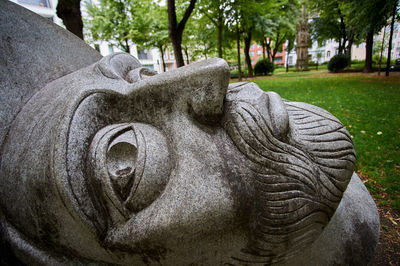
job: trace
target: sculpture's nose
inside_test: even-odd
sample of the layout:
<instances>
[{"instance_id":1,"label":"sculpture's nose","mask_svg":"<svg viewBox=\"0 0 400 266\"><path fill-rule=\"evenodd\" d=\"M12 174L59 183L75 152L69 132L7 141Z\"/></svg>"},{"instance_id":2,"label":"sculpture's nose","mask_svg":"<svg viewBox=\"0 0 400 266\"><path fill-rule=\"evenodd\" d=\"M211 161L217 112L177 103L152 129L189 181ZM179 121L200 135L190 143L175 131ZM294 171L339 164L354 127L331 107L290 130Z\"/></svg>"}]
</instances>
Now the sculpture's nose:
<instances>
[{"instance_id":1,"label":"sculpture's nose","mask_svg":"<svg viewBox=\"0 0 400 266\"><path fill-rule=\"evenodd\" d=\"M210 59L201 64L202 66L201 70L199 73L198 81L199 85L193 89L188 102L193 113L200 122L211 123L219 119L223 112L223 104L229 82L229 68L226 62L221 59ZM188 65L195 68L199 66L192 66Z\"/></svg>"},{"instance_id":2,"label":"sculpture's nose","mask_svg":"<svg viewBox=\"0 0 400 266\"><path fill-rule=\"evenodd\" d=\"M177 111L182 112L188 112L192 115L199 121L206 124L213 123L222 116L224 99L229 85L229 67L223 59L216 58L193 63L187 66L157 75L138 82L131 87L131 95L142 95L144 94L150 97L142 97L152 99L156 97L162 98L160 102L165 103Z\"/></svg>"}]
</instances>

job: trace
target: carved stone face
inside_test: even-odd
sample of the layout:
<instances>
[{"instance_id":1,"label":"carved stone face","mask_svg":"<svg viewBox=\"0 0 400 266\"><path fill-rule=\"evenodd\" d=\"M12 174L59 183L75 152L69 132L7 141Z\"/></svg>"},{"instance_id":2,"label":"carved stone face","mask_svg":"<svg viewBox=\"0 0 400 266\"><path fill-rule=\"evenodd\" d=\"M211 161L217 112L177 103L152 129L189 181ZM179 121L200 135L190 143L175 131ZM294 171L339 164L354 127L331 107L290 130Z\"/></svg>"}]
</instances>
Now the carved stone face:
<instances>
[{"instance_id":1,"label":"carved stone face","mask_svg":"<svg viewBox=\"0 0 400 266\"><path fill-rule=\"evenodd\" d=\"M223 60L215 59L192 64L186 67L153 76L141 66L137 60L126 54L114 54L89 67L66 76L47 85L26 104L12 124L6 140L2 148L0 201L13 248L32 257L39 251L48 255L35 258L49 264L62 261L67 256L71 261L117 263L131 265L160 263L169 265L206 264L267 264L284 261L300 252L317 238L329 221L336 209L353 172L355 156L351 139L341 123L329 113L315 106L283 100L275 93L262 91L253 83L229 84L229 68Z\"/></svg>"}]
</instances>

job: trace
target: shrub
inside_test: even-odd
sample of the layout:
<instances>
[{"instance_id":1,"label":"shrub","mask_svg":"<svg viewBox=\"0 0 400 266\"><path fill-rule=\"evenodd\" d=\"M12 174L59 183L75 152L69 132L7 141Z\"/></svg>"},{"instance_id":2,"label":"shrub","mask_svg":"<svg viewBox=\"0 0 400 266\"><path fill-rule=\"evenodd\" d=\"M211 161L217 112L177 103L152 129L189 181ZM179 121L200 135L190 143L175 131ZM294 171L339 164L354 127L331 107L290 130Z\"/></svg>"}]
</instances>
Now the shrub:
<instances>
[{"instance_id":1,"label":"shrub","mask_svg":"<svg viewBox=\"0 0 400 266\"><path fill-rule=\"evenodd\" d=\"M334 56L333 56L330 61L329 60L328 67L329 71L334 72L338 72L342 70L349 65L350 59L351 58L347 55L343 54L338 54Z\"/></svg>"},{"instance_id":2,"label":"shrub","mask_svg":"<svg viewBox=\"0 0 400 266\"><path fill-rule=\"evenodd\" d=\"M360 60L354 59L356 60L351 60L351 64L364 64L365 62L365 60Z\"/></svg>"},{"instance_id":3,"label":"shrub","mask_svg":"<svg viewBox=\"0 0 400 266\"><path fill-rule=\"evenodd\" d=\"M254 70L256 75L267 75L268 73L272 73L274 70L274 66L272 62L271 63L269 59L263 59L259 61L258 61L255 66Z\"/></svg>"}]
</instances>

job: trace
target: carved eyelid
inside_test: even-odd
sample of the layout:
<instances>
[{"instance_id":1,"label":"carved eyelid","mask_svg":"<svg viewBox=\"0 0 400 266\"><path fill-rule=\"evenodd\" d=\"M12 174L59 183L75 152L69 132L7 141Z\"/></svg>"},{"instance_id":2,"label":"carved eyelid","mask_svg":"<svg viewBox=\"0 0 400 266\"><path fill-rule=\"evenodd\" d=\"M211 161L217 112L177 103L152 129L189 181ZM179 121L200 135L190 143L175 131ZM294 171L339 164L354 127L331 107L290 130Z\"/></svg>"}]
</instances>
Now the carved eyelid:
<instances>
[{"instance_id":1,"label":"carved eyelid","mask_svg":"<svg viewBox=\"0 0 400 266\"><path fill-rule=\"evenodd\" d=\"M93 178L95 183L99 184L108 209L114 222L121 222L151 204L159 195L163 190L169 177L169 154L166 139L159 130L149 125L137 123L129 124L125 123L107 126L99 131L98 131L93 140L91 146L90 156L89 156L93 171Z\"/></svg>"}]
</instances>

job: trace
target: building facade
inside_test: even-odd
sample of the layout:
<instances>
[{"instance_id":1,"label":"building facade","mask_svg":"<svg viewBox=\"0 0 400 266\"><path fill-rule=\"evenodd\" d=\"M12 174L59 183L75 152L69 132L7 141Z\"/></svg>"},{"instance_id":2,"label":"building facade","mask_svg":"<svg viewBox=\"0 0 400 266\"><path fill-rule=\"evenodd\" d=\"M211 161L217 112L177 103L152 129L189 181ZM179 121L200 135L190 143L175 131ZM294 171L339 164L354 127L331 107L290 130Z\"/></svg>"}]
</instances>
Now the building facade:
<instances>
[{"instance_id":1,"label":"building facade","mask_svg":"<svg viewBox=\"0 0 400 266\"><path fill-rule=\"evenodd\" d=\"M260 45L255 42L252 42L254 43L250 46L249 53L251 60L252 66L254 66L259 60L263 59L263 50L262 45ZM284 65L285 63L286 54L285 49L286 45L284 43L282 46L282 50L277 52L276 56L275 54L274 63L276 65ZM267 58L267 54L266 53L265 58ZM272 58L269 59L272 60Z\"/></svg>"},{"instance_id":2,"label":"building facade","mask_svg":"<svg viewBox=\"0 0 400 266\"><path fill-rule=\"evenodd\" d=\"M56 8L58 1L59 0L8 0L10 1L20 5L30 10L35 13L40 15L57 24L61 26L63 25L62 21L56 14Z\"/></svg>"},{"instance_id":3,"label":"building facade","mask_svg":"<svg viewBox=\"0 0 400 266\"><path fill-rule=\"evenodd\" d=\"M24 7L41 16L46 18L60 26L64 27L61 19L57 16L56 11L58 0L9 0ZM132 44L130 48L130 53L140 61L143 66L157 72L164 72L161 55L158 49L138 49L137 44ZM120 49L108 42L102 41L96 41L90 44L90 45L97 50L104 56L108 55L115 52L121 52ZM172 54L167 50L164 55L166 68L165 71L167 71L176 68L175 60ZM87 2L88 4L95 3L96 1L86 0L81 2L81 9L83 17L87 16L86 7Z\"/></svg>"}]
</instances>

